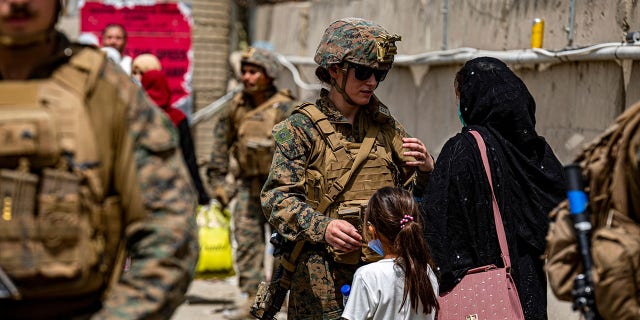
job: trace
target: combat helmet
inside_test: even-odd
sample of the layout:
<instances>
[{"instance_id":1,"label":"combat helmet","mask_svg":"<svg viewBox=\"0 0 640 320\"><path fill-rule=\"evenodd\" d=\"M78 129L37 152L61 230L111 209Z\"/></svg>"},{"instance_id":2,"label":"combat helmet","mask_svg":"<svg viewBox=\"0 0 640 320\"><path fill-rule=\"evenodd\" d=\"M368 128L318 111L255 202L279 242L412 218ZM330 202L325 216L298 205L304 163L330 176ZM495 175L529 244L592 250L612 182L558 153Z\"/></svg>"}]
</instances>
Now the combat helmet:
<instances>
[{"instance_id":1,"label":"combat helmet","mask_svg":"<svg viewBox=\"0 0 640 320\"><path fill-rule=\"evenodd\" d=\"M241 65L246 63L256 65L263 68L267 77L274 79L278 78L280 66L275 55L268 50L260 48L250 47L242 53L241 60Z\"/></svg>"},{"instance_id":2,"label":"combat helmet","mask_svg":"<svg viewBox=\"0 0 640 320\"><path fill-rule=\"evenodd\" d=\"M390 34L381 26L365 19L357 18L344 18L331 23L324 33L315 54L314 61L321 67L327 69L334 64L339 64L345 61L378 69L386 70L390 69L394 60L394 56L397 52L396 41L401 41L401 37L396 34Z\"/></svg>"}]
</instances>

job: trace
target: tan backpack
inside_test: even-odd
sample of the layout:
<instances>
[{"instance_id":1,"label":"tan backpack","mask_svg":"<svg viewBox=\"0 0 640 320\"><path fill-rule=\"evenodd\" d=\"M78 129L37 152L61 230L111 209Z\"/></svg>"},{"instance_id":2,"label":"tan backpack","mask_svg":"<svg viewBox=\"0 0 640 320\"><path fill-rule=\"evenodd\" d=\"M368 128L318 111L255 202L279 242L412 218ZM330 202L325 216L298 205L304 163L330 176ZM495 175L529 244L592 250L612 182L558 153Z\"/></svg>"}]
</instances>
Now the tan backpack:
<instances>
[{"instance_id":1,"label":"tan backpack","mask_svg":"<svg viewBox=\"0 0 640 320\"><path fill-rule=\"evenodd\" d=\"M593 273L596 305L601 316L605 319L640 319L640 224L640 176L637 153L640 146L640 103L628 108L608 129L582 152L575 161L581 165L589 201L589 209L593 226L591 237L591 253L593 260ZM550 213L551 223L547 239L547 263L545 267L548 274L550 285L555 295L562 300L573 301L571 293L576 275L583 272L582 260L578 248L567 201L564 201Z\"/></svg>"}]
</instances>

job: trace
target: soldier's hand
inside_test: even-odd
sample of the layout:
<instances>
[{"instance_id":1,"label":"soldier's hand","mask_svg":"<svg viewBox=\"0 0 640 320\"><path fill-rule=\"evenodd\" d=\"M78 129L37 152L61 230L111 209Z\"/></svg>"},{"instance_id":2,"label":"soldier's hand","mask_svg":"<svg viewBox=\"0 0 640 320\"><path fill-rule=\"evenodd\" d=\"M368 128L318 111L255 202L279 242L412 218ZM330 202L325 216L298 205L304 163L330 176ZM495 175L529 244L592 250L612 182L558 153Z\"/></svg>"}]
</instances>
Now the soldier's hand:
<instances>
[{"instance_id":1,"label":"soldier's hand","mask_svg":"<svg viewBox=\"0 0 640 320\"><path fill-rule=\"evenodd\" d=\"M228 195L226 191L222 186L219 186L214 189L214 196L221 204L223 208L227 206L230 200Z\"/></svg>"},{"instance_id":2,"label":"soldier's hand","mask_svg":"<svg viewBox=\"0 0 640 320\"><path fill-rule=\"evenodd\" d=\"M426 147L419 139L415 138L403 138L403 148L410 149L402 154L405 156L410 156L416 159L413 161L407 161L405 165L412 166L416 166L420 171L425 172L431 172L434 168L435 163L433 159L429 153Z\"/></svg>"},{"instance_id":3,"label":"soldier's hand","mask_svg":"<svg viewBox=\"0 0 640 320\"><path fill-rule=\"evenodd\" d=\"M335 219L329 223L325 232L325 241L335 249L345 252L350 252L361 248L361 243L362 239L356 228L350 223L344 220Z\"/></svg>"}]
</instances>

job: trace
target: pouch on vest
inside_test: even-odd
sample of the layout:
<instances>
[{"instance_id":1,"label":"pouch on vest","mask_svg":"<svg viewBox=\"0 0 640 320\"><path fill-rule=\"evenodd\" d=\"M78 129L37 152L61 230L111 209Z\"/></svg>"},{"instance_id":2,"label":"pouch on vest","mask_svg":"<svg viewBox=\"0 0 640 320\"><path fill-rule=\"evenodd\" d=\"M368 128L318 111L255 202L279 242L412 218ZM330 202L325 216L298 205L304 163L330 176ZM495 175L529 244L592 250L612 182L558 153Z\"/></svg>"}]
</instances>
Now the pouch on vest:
<instances>
[{"instance_id":1,"label":"pouch on vest","mask_svg":"<svg viewBox=\"0 0 640 320\"><path fill-rule=\"evenodd\" d=\"M335 262L346 264L358 264L362 262L369 263L382 259L382 257L374 251L368 247L368 236L364 233L368 232L366 228L363 228L363 220L367 202L359 201L342 202L337 210L337 218L343 220L347 221L355 227L362 238L361 249L348 252L343 252L336 249L329 245L326 246L327 250L332 256Z\"/></svg>"},{"instance_id":2,"label":"pouch on vest","mask_svg":"<svg viewBox=\"0 0 640 320\"><path fill-rule=\"evenodd\" d=\"M360 205L349 206L342 204L337 211L337 218L349 222L357 229L358 233L362 235L362 221L364 212L363 207L359 206ZM328 252L333 256L335 262L347 264L360 264L361 250L356 250L349 252L344 252L337 250L330 245L326 246Z\"/></svg>"},{"instance_id":3,"label":"pouch on vest","mask_svg":"<svg viewBox=\"0 0 640 320\"><path fill-rule=\"evenodd\" d=\"M15 83L2 84L11 95L3 95L3 100L0 104L0 165L5 168L18 168L20 158L27 158L32 166L42 166L55 164L60 154L60 149L56 137L58 133L54 119L49 112L36 103L28 102L13 95L28 95L37 96L37 88L26 88Z\"/></svg>"}]
</instances>

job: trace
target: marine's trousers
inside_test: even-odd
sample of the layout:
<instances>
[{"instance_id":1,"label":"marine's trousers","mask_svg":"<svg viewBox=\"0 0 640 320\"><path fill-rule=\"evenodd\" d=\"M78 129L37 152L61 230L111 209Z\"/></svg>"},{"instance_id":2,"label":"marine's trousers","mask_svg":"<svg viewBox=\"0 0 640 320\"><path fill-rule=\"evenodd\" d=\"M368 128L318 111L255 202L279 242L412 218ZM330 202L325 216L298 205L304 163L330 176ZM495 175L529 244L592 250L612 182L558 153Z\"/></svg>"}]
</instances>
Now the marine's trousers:
<instances>
[{"instance_id":1,"label":"marine's trousers","mask_svg":"<svg viewBox=\"0 0 640 320\"><path fill-rule=\"evenodd\" d=\"M264 178L254 178L240 179L238 185L238 191L236 195L236 204L233 215L234 221L234 236L237 244L236 255L236 262L239 278L239 285L241 291L250 295L255 295L260 282L264 281L265 275L264 259L265 257L265 226L266 220L262 212L259 195Z\"/></svg>"},{"instance_id":2,"label":"marine's trousers","mask_svg":"<svg viewBox=\"0 0 640 320\"><path fill-rule=\"evenodd\" d=\"M324 245L315 245L305 244L305 247L299 258L295 272L292 278L289 300L287 320L314 320L339 319L343 309L340 287L345 284L351 284L354 272L361 265L348 265L335 263L324 247Z\"/></svg>"}]
</instances>

